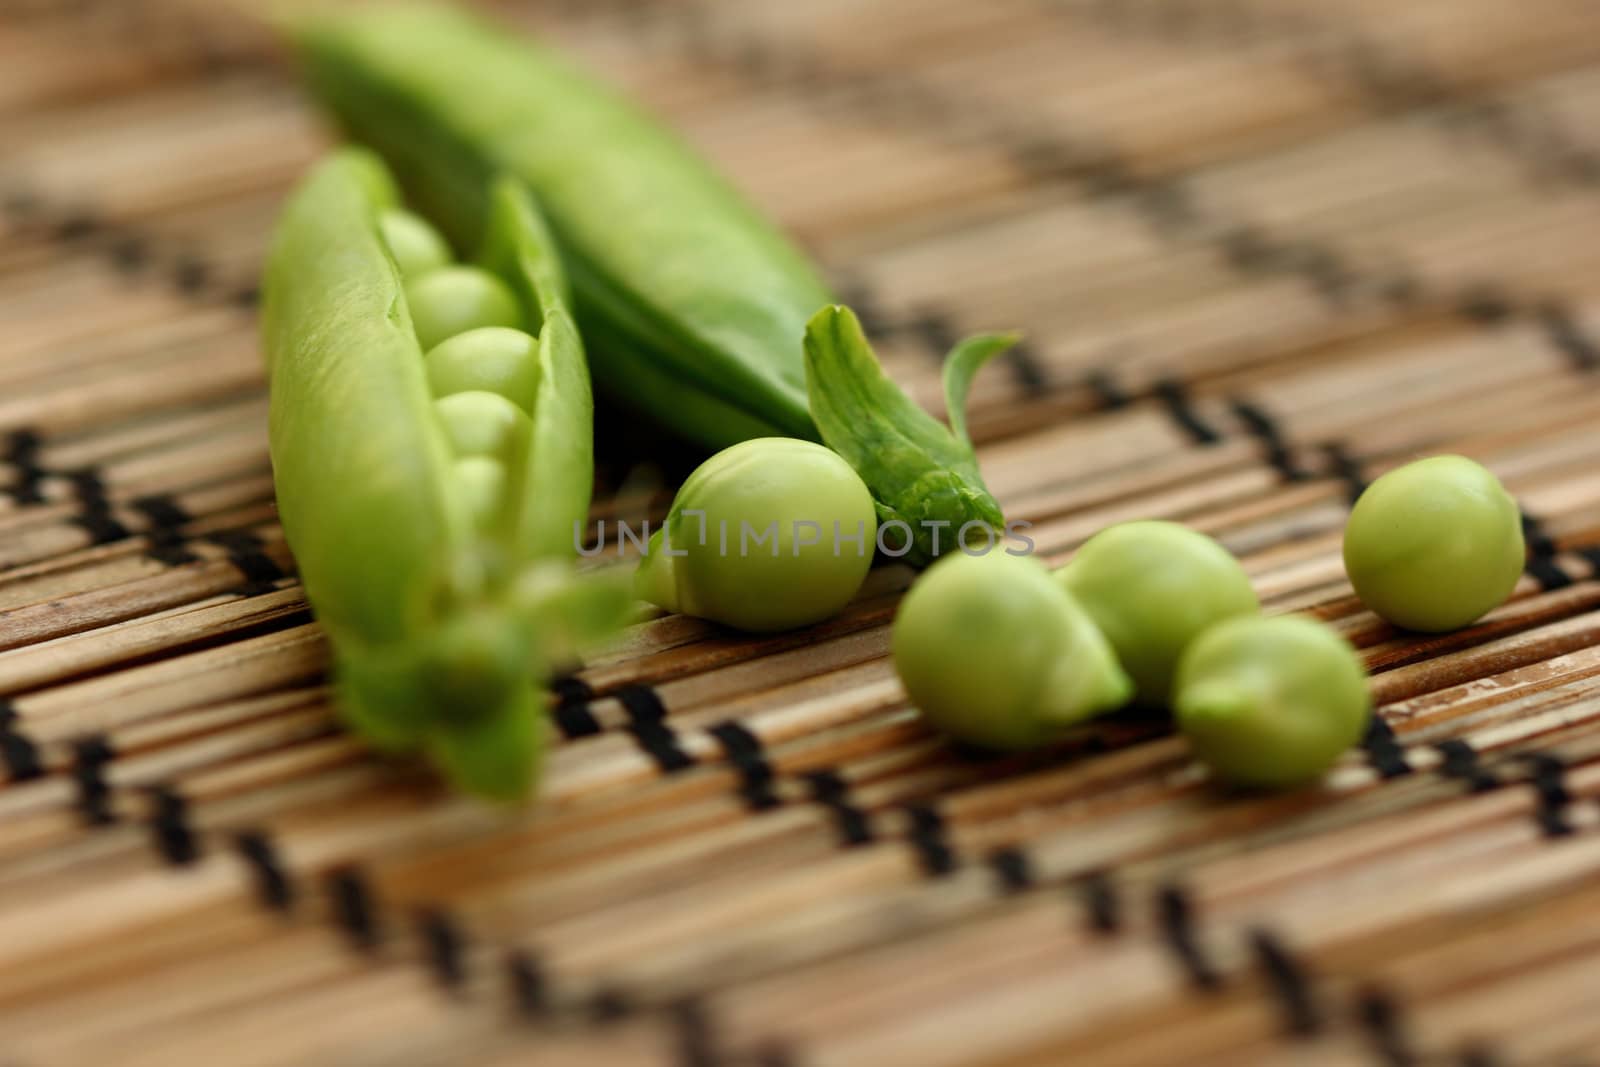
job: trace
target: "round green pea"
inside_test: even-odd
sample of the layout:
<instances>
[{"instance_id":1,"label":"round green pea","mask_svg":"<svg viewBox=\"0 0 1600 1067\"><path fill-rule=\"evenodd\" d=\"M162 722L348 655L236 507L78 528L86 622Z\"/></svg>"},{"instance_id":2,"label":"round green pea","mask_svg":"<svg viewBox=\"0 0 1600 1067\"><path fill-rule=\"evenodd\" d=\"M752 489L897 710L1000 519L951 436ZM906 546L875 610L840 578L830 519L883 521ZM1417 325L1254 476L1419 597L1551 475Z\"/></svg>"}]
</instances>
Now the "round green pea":
<instances>
[{"instance_id":1,"label":"round green pea","mask_svg":"<svg viewBox=\"0 0 1600 1067\"><path fill-rule=\"evenodd\" d=\"M449 338L426 353L425 364L430 387L436 398L469 391L485 391L505 397L530 414L539 379L538 342L532 335L519 329L495 326L469 330Z\"/></svg>"},{"instance_id":2,"label":"round green pea","mask_svg":"<svg viewBox=\"0 0 1600 1067\"><path fill-rule=\"evenodd\" d=\"M526 440L531 431L531 421L523 411L510 401L498 394L482 391L468 391L449 395L434 402L434 407L440 418L456 455L461 457L488 456L507 461L513 458L519 443Z\"/></svg>"},{"instance_id":3,"label":"round green pea","mask_svg":"<svg viewBox=\"0 0 1600 1067\"><path fill-rule=\"evenodd\" d=\"M892 631L893 662L910 699L930 722L949 735L967 743L998 750L1019 750L1047 744L1072 724L1123 705L1133 696L1133 685L1104 637L1061 585L1037 561L996 548L982 555L945 554L919 578L900 605Z\"/></svg>"},{"instance_id":4,"label":"round green pea","mask_svg":"<svg viewBox=\"0 0 1600 1067\"><path fill-rule=\"evenodd\" d=\"M452 253L447 243L434 227L421 217L405 209L395 208L382 211L379 217L380 232L403 277L407 279L415 278L452 262Z\"/></svg>"},{"instance_id":5,"label":"round green pea","mask_svg":"<svg viewBox=\"0 0 1600 1067\"><path fill-rule=\"evenodd\" d=\"M1233 618L1209 629L1188 647L1177 670L1173 708L1178 726L1196 754L1221 779L1240 785L1281 788L1313 781L1364 735L1372 713L1365 669L1354 648L1331 628L1303 616Z\"/></svg>"},{"instance_id":6,"label":"round green pea","mask_svg":"<svg viewBox=\"0 0 1600 1067\"><path fill-rule=\"evenodd\" d=\"M507 488L507 477L505 465L497 459L489 456L475 455L458 459L453 466L453 477L474 523L480 530L492 526L500 514Z\"/></svg>"},{"instance_id":7,"label":"round green pea","mask_svg":"<svg viewBox=\"0 0 1600 1067\"><path fill-rule=\"evenodd\" d=\"M662 607L711 620L745 631L771 632L809 625L835 615L854 597L869 569L874 555L876 516L870 491L846 461L822 445L791 438L759 438L739 443L714 455L692 473L677 494L663 527L652 537L634 578L637 595Z\"/></svg>"},{"instance_id":8,"label":"round green pea","mask_svg":"<svg viewBox=\"0 0 1600 1067\"><path fill-rule=\"evenodd\" d=\"M1442 455L1408 464L1382 475L1365 490L1356 503L1344 532L1343 553L1346 571L1359 598L1370 609L1396 626L1420 632L1443 632L1467 626L1506 600L1515 586L1527 561L1519 506L1491 472L1464 456Z\"/></svg>"},{"instance_id":9,"label":"round green pea","mask_svg":"<svg viewBox=\"0 0 1600 1067\"><path fill-rule=\"evenodd\" d=\"M1106 636L1135 685L1140 704L1166 705L1179 659L1190 642L1215 623L1234 616L1257 614L1260 606L1247 576L1236 559L1213 539L1178 523L1144 520L1111 526L1088 540L1056 576Z\"/></svg>"},{"instance_id":10,"label":"round green pea","mask_svg":"<svg viewBox=\"0 0 1600 1067\"><path fill-rule=\"evenodd\" d=\"M489 326L516 327L521 325L521 312L517 300L505 283L493 275L479 268L463 266L445 266L407 281L405 288L407 301L417 337L424 351L430 350L445 340L467 331Z\"/></svg>"}]
</instances>

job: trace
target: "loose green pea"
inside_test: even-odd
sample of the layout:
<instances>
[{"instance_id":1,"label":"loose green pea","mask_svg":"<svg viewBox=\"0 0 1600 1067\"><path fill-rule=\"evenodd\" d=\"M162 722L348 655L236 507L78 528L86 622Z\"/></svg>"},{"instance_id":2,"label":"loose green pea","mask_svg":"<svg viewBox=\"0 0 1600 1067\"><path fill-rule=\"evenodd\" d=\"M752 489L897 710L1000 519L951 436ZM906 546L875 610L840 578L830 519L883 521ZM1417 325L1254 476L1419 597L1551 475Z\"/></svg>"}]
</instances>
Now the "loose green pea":
<instances>
[{"instance_id":1,"label":"loose green pea","mask_svg":"<svg viewBox=\"0 0 1600 1067\"><path fill-rule=\"evenodd\" d=\"M637 595L662 607L756 632L792 629L821 621L839 612L856 593L870 568L875 544L875 513L872 497L858 475L841 457L821 445L789 438L759 438L724 449L697 468L680 488L664 525L652 538L636 575Z\"/></svg>"},{"instance_id":2,"label":"loose green pea","mask_svg":"<svg viewBox=\"0 0 1600 1067\"><path fill-rule=\"evenodd\" d=\"M414 213L400 208L390 208L382 211L379 216L380 232L403 277L410 280L452 262L452 253L444 239L430 223Z\"/></svg>"},{"instance_id":3,"label":"loose green pea","mask_svg":"<svg viewBox=\"0 0 1600 1067\"><path fill-rule=\"evenodd\" d=\"M1381 475L1358 499L1346 527L1343 550L1346 572L1364 605L1398 627L1425 632L1442 632L1464 627L1505 601L1518 581L1527 560L1518 504L1490 471L1463 456L1444 455L1418 461Z\"/></svg>"},{"instance_id":4,"label":"loose green pea","mask_svg":"<svg viewBox=\"0 0 1600 1067\"><path fill-rule=\"evenodd\" d=\"M446 265L407 282L405 289L407 301L419 343L425 352L449 338L467 331L489 326L520 327L522 316L516 298L504 282L485 271L473 267Z\"/></svg>"},{"instance_id":5,"label":"loose green pea","mask_svg":"<svg viewBox=\"0 0 1600 1067\"><path fill-rule=\"evenodd\" d=\"M1167 702L1178 661L1188 644L1209 626L1232 616L1256 614L1260 605L1240 564L1217 542L1180 524L1161 521L1134 521L1110 527L1088 540L1057 577L1107 637L1136 686L1140 703L1160 706Z\"/></svg>"},{"instance_id":6,"label":"loose green pea","mask_svg":"<svg viewBox=\"0 0 1600 1067\"><path fill-rule=\"evenodd\" d=\"M1191 644L1181 659L1173 692L1176 721L1198 757L1222 779L1241 785L1280 788L1302 784L1318 777L1364 735L1372 712L1365 670L1355 650L1333 630L1307 617L1239 618L1216 624Z\"/></svg>"},{"instance_id":7,"label":"loose green pea","mask_svg":"<svg viewBox=\"0 0 1600 1067\"><path fill-rule=\"evenodd\" d=\"M485 327L464 332L449 338L427 353L425 363L430 387L436 398L469 391L487 391L509 399L530 414L538 383L539 365L538 343L535 337L519 329L500 327Z\"/></svg>"},{"instance_id":8,"label":"loose green pea","mask_svg":"<svg viewBox=\"0 0 1600 1067\"><path fill-rule=\"evenodd\" d=\"M526 440L532 426L526 414L509 400L497 394L483 391L471 391L452 394L436 401L435 406L456 455L461 457L489 456L507 460L513 457L518 443Z\"/></svg>"},{"instance_id":9,"label":"loose green pea","mask_svg":"<svg viewBox=\"0 0 1600 1067\"><path fill-rule=\"evenodd\" d=\"M499 517L501 505L504 499L508 480L504 464L493 456L473 455L456 460L453 469L453 474L472 519L479 529L490 528Z\"/></svg>"},{"instance_id":10,"label":"loose green pea","mask_svg":"<svg viewBox=\"0 0 1600 1067\"><path fill-rule=\"evenodd\" d=\"M1024 749L1046 744L1072 724L1124 705L1133 694L1133 685L1107 641L1072 597L1034 560L995 549L978 557L959 553L943 556L917 581L898 609L892 635L894 664L908 695L930 722L957 739L996 750Z\"/></svg>"}]
</instances>

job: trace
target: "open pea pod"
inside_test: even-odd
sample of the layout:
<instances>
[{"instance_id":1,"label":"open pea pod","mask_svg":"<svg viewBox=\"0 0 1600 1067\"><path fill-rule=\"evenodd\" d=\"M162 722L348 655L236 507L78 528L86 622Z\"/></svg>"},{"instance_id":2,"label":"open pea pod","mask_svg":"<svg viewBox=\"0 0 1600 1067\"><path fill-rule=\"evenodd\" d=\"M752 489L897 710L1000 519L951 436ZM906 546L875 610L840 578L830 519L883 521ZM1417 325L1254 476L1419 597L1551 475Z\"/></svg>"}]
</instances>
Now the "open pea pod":
<instances>
[{"instance_id":1,"label":"open pea pod","mask_svg":"<svg viewBox=\"0 0 1600 1067\"><path fill-rule=\"evenodd\" d=\"M626 597L603 582L586 582L573 573L574 528L585 520L591 489L592 408L583 348L566 305L565 283L551 243L527 189L512 179L492 182L486 194L481 262L515 297L520 327L537 337L505 398L478 390L471 397L488 411L507 410L508 444L494 457L466 455L451 410L462 406L431 386L401 271L382 234L381 219L400 204L398 190L382 162L362 149L347 149L319 164L292 196L277 227L264 279L263 337L270 379L270 445L281 520L314 610L332 641L341 714L380 748L427 750L460 786L499 798L525 794L534 780L546 722L542 683L571 616L589 633L596 617L621 613Z\"/></svg>"},{"instance_id":2,"label":"open pea pod","mask_svg":"<svg viewBox=\"0 0 1600 1067\"><path fill-rule=\"evenodd\" d=\"M353 139L380 152L420 207L459 243L477 235L491 210L491 177L512 174L536 194L572 281L573 305L598 385L691 440L716 449L757 437L788 436L825 441L856 467L875 494L881 515L917 526L908 560L922 564L938 552L937 529L957 530L976 519L998 528L1001 516L978 478L970 446L927 418L881 372L866 345L821 344L809 365L801 350L809 321L833 300L813 265L701 158L651 118L547 49L451 7L386 7L330 13L314 9L287 22L311 89ZM965 382L979 362L970 349L955 364L963 385L951 399L964 404ZM887 463L873 451L887 440L896 446ZM869 428L876 419L893 424L887 436ZM987 337L976 343L984 355L995 348Z\"/></svg>"}]
</instances>

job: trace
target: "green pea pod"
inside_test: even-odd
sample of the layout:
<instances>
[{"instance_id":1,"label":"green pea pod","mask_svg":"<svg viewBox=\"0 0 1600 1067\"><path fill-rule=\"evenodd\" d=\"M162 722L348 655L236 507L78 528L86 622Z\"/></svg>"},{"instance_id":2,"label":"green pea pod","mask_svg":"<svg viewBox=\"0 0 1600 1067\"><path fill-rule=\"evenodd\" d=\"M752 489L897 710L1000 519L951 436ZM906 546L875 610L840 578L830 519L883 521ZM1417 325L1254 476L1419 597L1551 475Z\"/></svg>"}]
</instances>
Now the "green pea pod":
<instances>
[{"instance_id":1,"label":"green pea pod","mask_svg":"<svg viewBox=\"0 0 1600 1067\"><path fill-rule=\"evenodd\" d=\"M541 574L545 605L564 602L549 593L551 565L574 554L573 523L583 523L591 490L592 411L582 346L566 306L559 265L528 191L512 179L491 183L482 262L518 296L529 332L538 334L538 363L533 396L513 398L528 412L531 429L511 457L493 512L505 521L482 525L429 383L398 266L380 235L379 216L400 204L397 188L381 162L363 150L350 148L320 164L292 196L277 227L264 279L263 338L270 378L270 445L281 520L311 603L332 642L341 713L382 749L427 749L460 786L499 798L521 795L531 787L542 746L548 640L561 631L561 621L532 610L520 591L530 574ZM615 603L613 591L580 583L567 564L555 584L572 586L564 600L594 615L596 602Z\"/></svg>"},{"instance_id":2,"label":"green pea pod","mask_svg":"<svg viewBox=\"0 0 1600 1067\"><path fill-rule=\"evenodd\" d=\"M985 362L1016 343L1015 335L982 335L962 341L949 355L942 378L952 427L947 429L904 394L883 372L854 313L844 306L823 307L808 323L804 344L812 412L825 442L858 470L874 497L881 527L897 524L900 538L908 540L905 559L924 566L941 553L955 548L965 526L975 522L999 532L1004 527L1001 509L984 484L965 424L965 405L970 382Z\"/></svg>"},{"instance_id":3,"label":"green pea pod","mask_svg":"<svg viewBox=\"0 0 1600 1067\"><path fill-rule=\"evenodd\" d=\"M879 370L858 328L834 344L811 317L833 300L807 259L687 146L642 112L550 51L452 8L386 7L374 12L317 13L290 25L311 89L352 137L382 153L422 209L459 243L477 234L491 206L487 194L492 174L512 174L536 193L572 279L573 302L599 384L691 440L717 450L754 437L788 436L825 441L852 464L871 488L885 521L901 520L916 529L907 559L918 564L932 560L939 529L948 526L947 545L973 519L998 529L1004 520L979 478L962 419L967 384L982 362L1011 342L1001 337L979 337L959 347L946 376L954 435L920 411Z\"/></svg>"}]
</instances>

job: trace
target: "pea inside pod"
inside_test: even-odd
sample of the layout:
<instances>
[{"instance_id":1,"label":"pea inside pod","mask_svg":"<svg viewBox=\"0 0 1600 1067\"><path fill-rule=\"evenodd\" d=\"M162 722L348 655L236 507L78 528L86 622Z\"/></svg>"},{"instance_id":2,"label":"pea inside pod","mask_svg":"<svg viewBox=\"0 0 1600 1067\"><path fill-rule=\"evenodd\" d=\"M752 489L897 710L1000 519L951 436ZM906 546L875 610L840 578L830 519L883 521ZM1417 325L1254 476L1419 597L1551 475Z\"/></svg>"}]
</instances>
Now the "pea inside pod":
<instances>
[{"instance_id":1,"label":"pea inside pod","mask_svg":"<svg viewBox=\"0 0 1600 1067\"><path fill-rule=\"evenodd\" d=\"M582 346L571 320L553 247L525 187L506 180L493 185L476 275L492 279L495 324L529 336L518 351L538 364L501 376L524 394L513 398L486 391L439 394L430 385L419 326L433 334L484 325L481 308L413 307L409 296L428 278L462 276L465 266L427 263L438 247L401 216L398 191L382 163L362 150L343 150L319 165L292 195L275 233L264 282L263 338L270 378L270 446L282 522L313 608L333 644L338 701L345 719L382 748L426 750L463 787L497 797L521 796L532 786L546 718L540 686L564 624L557 612L528 612L518 594L520 574L556 562L590 612L620 597L573 574L573 525L584 522L591 486L591 406Z\"/></svg>"}]
</instances>

